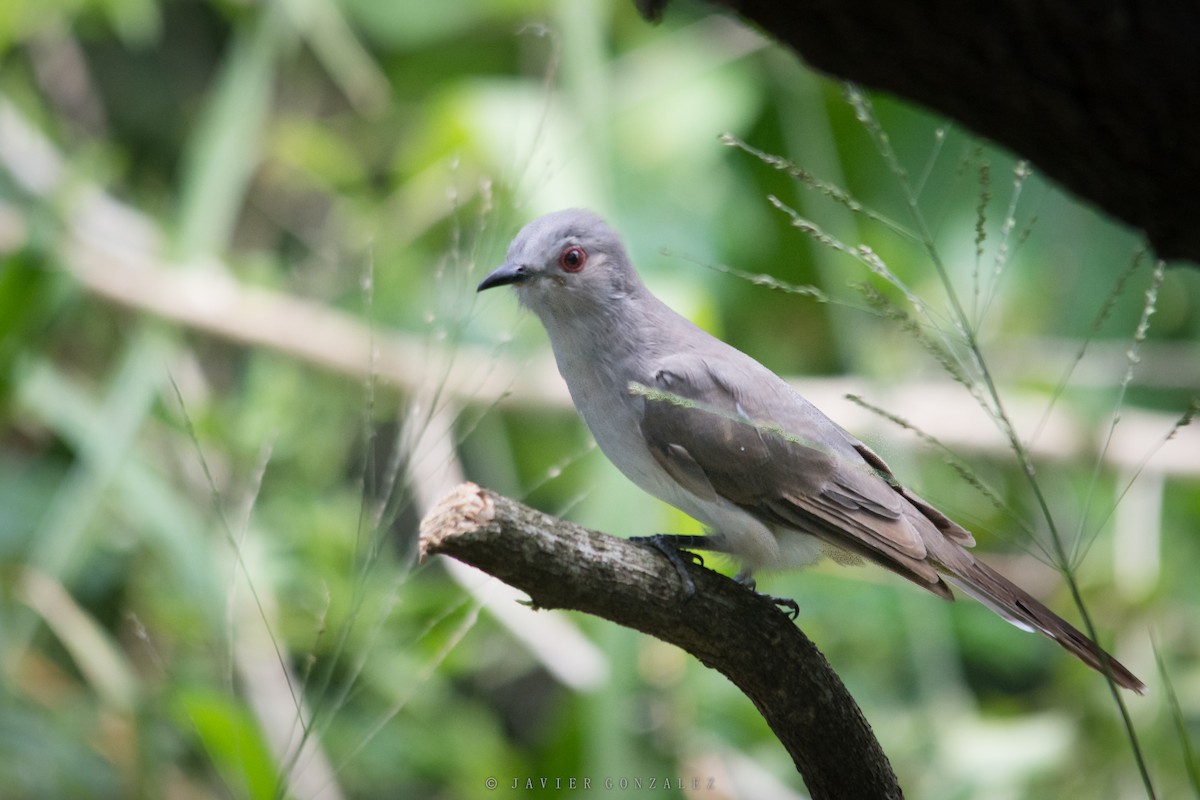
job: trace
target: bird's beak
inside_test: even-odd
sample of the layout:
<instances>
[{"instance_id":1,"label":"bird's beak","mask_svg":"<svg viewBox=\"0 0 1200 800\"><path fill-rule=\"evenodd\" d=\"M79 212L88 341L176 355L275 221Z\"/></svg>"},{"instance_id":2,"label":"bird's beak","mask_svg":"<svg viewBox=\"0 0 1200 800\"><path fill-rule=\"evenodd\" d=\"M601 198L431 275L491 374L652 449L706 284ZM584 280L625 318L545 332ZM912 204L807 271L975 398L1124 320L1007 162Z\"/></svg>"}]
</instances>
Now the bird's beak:
<instances>
[{"instance_id":1,"label":"bird's beak","mask_svg":"<svg viewBox=\"0 0 1200 800\"><path fill-rule=\"evenodd\" d=\"M509 263L505 263L486 276L477 287L477 293L493 287L519 283L531 277L531 273L524 265Z\"/></svg>"}]
</instances>

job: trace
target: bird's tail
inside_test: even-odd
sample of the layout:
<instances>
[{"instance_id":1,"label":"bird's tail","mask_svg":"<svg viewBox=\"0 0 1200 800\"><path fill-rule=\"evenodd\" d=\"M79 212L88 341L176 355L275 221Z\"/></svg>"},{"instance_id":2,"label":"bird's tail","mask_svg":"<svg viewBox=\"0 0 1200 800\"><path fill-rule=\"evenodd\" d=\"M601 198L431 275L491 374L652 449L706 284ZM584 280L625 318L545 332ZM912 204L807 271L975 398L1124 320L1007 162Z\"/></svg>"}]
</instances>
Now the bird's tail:
<instances>
[{"instance_id":1,"label":"bird's tail","mask_svg":"<svg viewBox=\"0 0 1200 800\"><path fill-rule=\"evenodd\" d=\"M986 565L965 552L960 551L965 557L942 573L946 580L1021 629L1039 632L1050 638L1091 668L1103 673L1107 670L1118 685L1144 695L1147 686L1118 661L1085 635L1026 592Z\"/></svg>"}]
</instances>

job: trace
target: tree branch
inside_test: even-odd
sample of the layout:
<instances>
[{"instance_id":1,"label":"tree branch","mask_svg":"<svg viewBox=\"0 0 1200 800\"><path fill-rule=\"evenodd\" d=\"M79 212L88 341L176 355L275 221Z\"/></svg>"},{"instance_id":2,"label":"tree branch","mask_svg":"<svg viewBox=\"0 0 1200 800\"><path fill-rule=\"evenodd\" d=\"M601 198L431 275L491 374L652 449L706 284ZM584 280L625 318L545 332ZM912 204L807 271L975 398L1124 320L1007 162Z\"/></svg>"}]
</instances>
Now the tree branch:
<instances>
[{"instance_id":1,"label":"tree branch","mask_svg":"<svg viewBox=\"0 0 1200 800\"><path fill-rule=\"evenodd\" d=\"M718 573L694 565L689 568L696 587L695 596L684 602L678 574L665 558L648 548L560 520L467 482L449 493L421 523L421 555L443 554L472 565L529 594L536 607L580 610L649 634L681 648L731 680L752 701L792 757L813 798L897 798L903 796L888 761L852 697L813 643L773 604Z\"/></svg>"}]
</instances>

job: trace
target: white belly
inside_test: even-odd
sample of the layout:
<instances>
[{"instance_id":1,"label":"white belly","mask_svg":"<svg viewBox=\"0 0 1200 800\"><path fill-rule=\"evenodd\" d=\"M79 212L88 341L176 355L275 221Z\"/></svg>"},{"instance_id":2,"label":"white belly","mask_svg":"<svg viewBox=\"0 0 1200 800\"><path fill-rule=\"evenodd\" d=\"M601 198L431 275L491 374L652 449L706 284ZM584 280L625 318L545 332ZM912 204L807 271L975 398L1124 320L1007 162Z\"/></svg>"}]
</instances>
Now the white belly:
<instances>
[{"instance_id":1,"label":"white belly","mask_svg":"<svg viewBox=\"0 0 1200 800\"><path fill-rule=\"evenodd\" d=\"M604 390L585 379L586 391L568 382L577 409L604 453L621 472L644 491L683 511L711 529L714 547L741 561L744 574L805 566L819 560L823 553L819 541L808 534L766 525L752 514L722 498L707 500L687 491L663 468L650 452L640 430L641 401L631 396L627 402L608 403L596 402L604 396Z\"/></svg>"}]
</instances>

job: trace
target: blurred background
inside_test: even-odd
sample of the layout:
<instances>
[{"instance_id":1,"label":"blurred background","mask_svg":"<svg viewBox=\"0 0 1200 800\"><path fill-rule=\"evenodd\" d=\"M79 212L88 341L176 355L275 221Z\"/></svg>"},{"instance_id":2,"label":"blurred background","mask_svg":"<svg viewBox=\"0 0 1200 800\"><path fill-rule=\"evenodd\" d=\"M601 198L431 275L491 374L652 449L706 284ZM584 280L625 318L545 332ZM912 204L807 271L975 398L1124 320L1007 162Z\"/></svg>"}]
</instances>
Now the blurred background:
<instances>
[{"instance_id":1,"label":"blurred background","mask_svg":"<svg viewBox=\"0 0 1200 800\"><path fill-rule=\"evenodd\" d=\"M1059 568L1070 567L1104 644L1152 686L1147 698L1124 698L1159 797L1197 791L1189 740L1199 729L1200 441L1186 414L1200 388L1200 272L1157 268L1135 235L1063 195L1029 167L940 117L822 78L737 21L679 1L659 27L641 21L631 3L594 0L224 0L15 0L0 10L0 795L13 798L476 797L490 792L570 797L569 779L637 797L636 781L672 782L655 797L806 797L791 761L748 701L722 678L670 646L592 618L526 609L499 583L443 560L415 563L417 521L445 490L463 477L613 535L701 532L695 522L644 495L609 466L570 407L540 328L508 292L473 292L523 222L562 206L592 206L621 230L648 284L672 306L777 371L884 456L906 483L976 532L985 558L1072 621L1080 619ZM946 604L876 569L827 566L761 579L760 589L798 599L800 622L856 696L912 798L1147 797L1120 713L1105 682L1047 641L1020 632L971 602ZM995 418L980 407L980 363L968 345L968 328L1030 458L1069 562L1054 559L1050 524Z\"/></svg>"}]
</instances>

